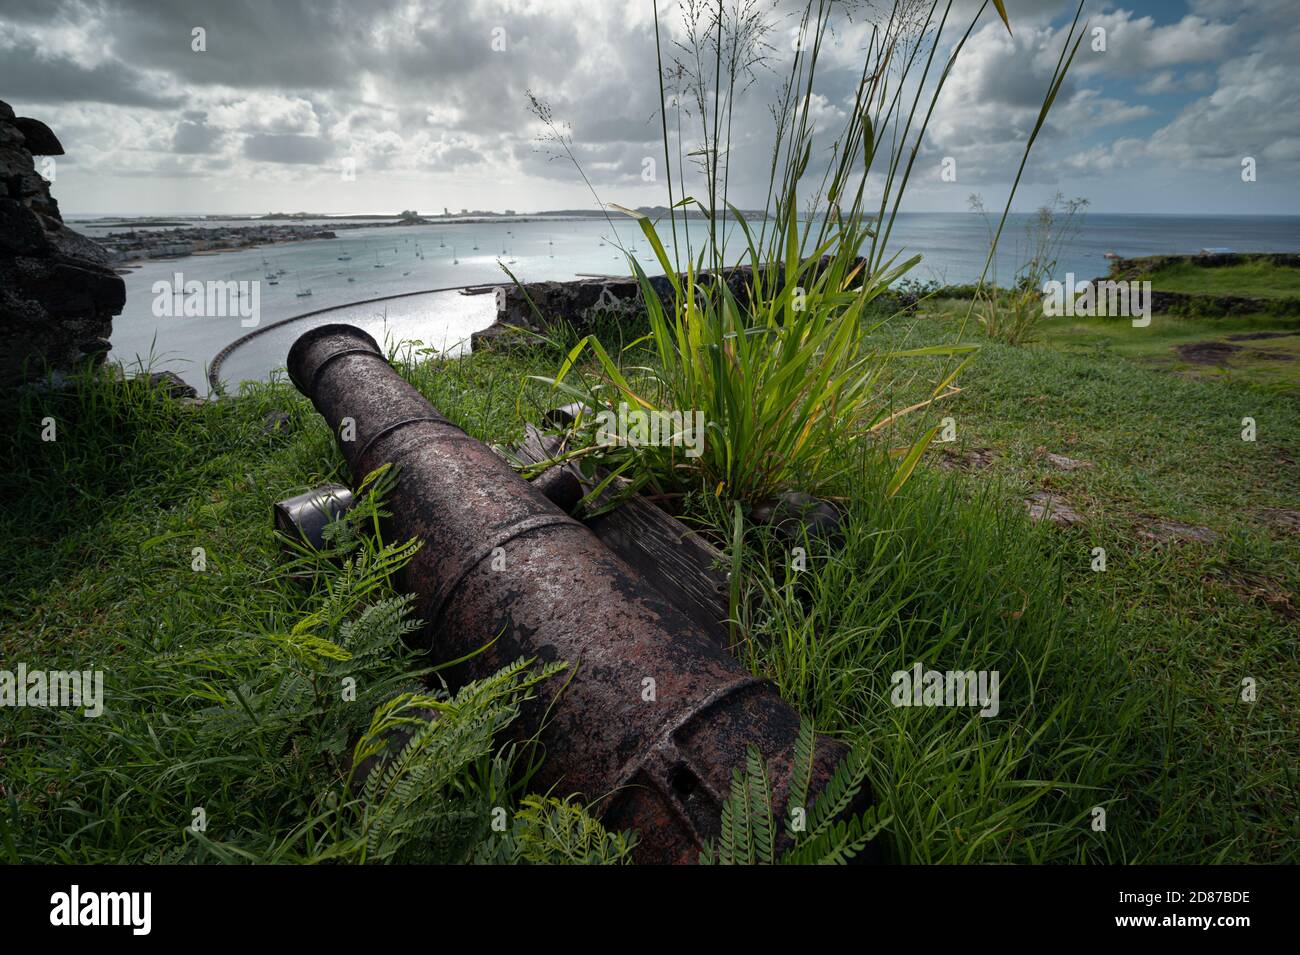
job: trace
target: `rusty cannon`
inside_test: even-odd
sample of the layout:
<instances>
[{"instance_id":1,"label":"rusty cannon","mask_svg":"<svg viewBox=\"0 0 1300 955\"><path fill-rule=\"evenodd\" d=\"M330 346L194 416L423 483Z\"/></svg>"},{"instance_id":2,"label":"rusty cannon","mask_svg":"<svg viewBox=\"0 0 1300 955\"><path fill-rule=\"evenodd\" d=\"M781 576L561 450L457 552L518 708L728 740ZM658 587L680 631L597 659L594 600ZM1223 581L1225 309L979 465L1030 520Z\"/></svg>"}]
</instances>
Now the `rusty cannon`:
<instances>
[{"instance_id":1,"label":"rusty cannon","mask_svg":"<svg viewBox=\"0 0 1300 955\"><path fill-rule=\"evenodd\" d=\"M638 862L694 863L705 840L715 837L734 768L743 767L751 743L773 764L774 806L785 805L799 717L769 683L754 677L584 526L519 477L502 458L443 417L389 365L375 341L355 326L325 325L298 337L288 356L289 377L332 427L355 480L388 463L397 471L384 533L389 540L421 539L423 545L395 583L415 596L415 613L426 623L415 637L436 663L477 654L448 673L452 683L485 676L522 657L570 664L554 699L540 697L526 705L517 724L525 736L537 734L546 752L538 782L560 794L580 794L593 801L606 826L639 831ZM817 737L809 797L814 802L846 750L838 741Z\"/></svg>"}]
</instances>

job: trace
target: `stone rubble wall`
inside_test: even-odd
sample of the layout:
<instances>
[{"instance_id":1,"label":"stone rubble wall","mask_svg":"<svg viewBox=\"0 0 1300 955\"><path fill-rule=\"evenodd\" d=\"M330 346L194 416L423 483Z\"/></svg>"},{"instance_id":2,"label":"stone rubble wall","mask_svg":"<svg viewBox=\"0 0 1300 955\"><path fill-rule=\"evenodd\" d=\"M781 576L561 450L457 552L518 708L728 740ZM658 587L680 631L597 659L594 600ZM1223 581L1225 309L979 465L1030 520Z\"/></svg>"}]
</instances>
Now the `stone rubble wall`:
<instances>
[{"instance_id":1,"label":"stone rubble wall","mask_svg":"<svg viewBox=\"0 0 1300 955\"><path fill-rule=\"evenodd\" d=\"M581 332L587 328L593 315L602 312L640 309L643 305L639 283L631 276L526 283L495 287L497 318L492 326L471 335L471 348L477 350L527 343L528 338L515 333L517 329L542 333L552 325L567 323ZM745 300L751 270L749 266L738 266L725 271L726 282L738 299ZM662 302L672 303L672 285L667 275L648 276L649 285ZM778 266L777 282L784 282L784 266ZM698 283L712 273L697 275Z\"/></svg>"},{"instance_id":2,"label":"stone rubble wall","mask_svg":"<svg viewBox=\"0 0 1300 955\"><path fill-rule=\"evenodd\" d=\"M9 105L0 100L0 392L52 375L57 382L86 364L101 365L110 347L111 322L125 304L125 284L110 265L110 254L97 243L65 226L48 182L37 171L34 156L60 156L65 153L55 134L40 120L16 116Z\"/></svg>"}]
</instances>

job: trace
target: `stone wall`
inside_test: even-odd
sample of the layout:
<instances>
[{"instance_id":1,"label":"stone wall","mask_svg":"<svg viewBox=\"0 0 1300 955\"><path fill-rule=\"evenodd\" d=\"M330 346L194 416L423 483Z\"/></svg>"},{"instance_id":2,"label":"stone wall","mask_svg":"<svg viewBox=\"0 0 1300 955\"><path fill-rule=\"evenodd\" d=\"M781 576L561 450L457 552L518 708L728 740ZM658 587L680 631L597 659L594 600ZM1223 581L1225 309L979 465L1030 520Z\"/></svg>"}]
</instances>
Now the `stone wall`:
<instances>
[{"instance_id":1,"label":"stone wall","mask_svg":"<svg viewBox=\"0 0 1300 955\"><path fill-rule=\"evenodd\" d=\"M1116 280L1139 280L1163 268L1181 265L1189 265L1205 268L1218 268L1263 261L1277 267L1290 268L1300 267L1300 253L1203 253L1192 255L1186 254L1164 255L1116 259L1111 261L1108 278Z\"/></svg>"},{"instance_id":2,"label":"stone wall","mask_svg":"<svg viewBox=\"0 0 1300 955\"><path fill-rule=\"evenodd\" d=\"M515 334L516 328L540 332L550 326L564 322L581 331L585 331L592 316L598 313L643 309L639 282L631 276L538 282L499 286L495 289L497 316L495 324L471 335L471 347L477 350L527 343L528 339ZM725 279L732 292L742 302L746 300L751 270L749 266L736 266L725 271ZM648 276L649 286L663 303L672 303L672 283L666 275ZM775 268L775 280L778 285L784 281L784 265ZM713 273L706 272L696 275L696 282L706 281ZM830 260L824 257L818 271Z\"/></svg>"},{"instance_id":3,"label":"stone wall","mask_svg":"<svg viewBox=\"0 0 1300 955\"><path fill-rule=\"evenodd\" d=\"M0 390L7 390L52 374L57 381L84 364L102 364L108 350L113 317L121 311L125 301L125 283L111 267L109 254L97 243L65 226L47 181L37 172L34 156L59 156L65 151L51 130L39 120L16 116L9 105L0 100Z\"/></svg>"}]
</instances>

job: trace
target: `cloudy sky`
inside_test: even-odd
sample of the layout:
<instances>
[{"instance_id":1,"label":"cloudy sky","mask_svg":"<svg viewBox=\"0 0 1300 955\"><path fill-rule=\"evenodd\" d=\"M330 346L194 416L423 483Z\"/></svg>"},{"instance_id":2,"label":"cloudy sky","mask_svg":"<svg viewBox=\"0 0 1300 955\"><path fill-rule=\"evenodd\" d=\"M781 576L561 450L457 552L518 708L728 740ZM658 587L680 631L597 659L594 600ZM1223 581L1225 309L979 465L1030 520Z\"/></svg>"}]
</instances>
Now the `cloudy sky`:
<instances>
[{"instance_id":1,"label":"cloudy sky","mask_svg":"<svg viewBox=\"0 0 1300 955\"><path fill-rule=\"evenodd\" d=\"M0 0L0 100L51 125L66 146L54 190L66 214L309 211L342 213L591 207L595 202L570 163L555 160L537 141L541 129L527 110L527 89L544 98L571 129L574 149L602 200L631 205L665 202L664 184L645 181L646 159L662 156L652 0L46 0ZM1028 167L1016 206L1030 209L1058 191L1090 199L1093 212L1300 213L1300 13L1295 0L1089 0L1084 7L1090 30ZM975 28L937 104L904 209L962 211L971 192L1001 205L1076 5L1055 0L1006 0L1013 34L988 12ZM768 60L736 103L732 191L741 206L761 206L771 128L767 107L780 85L794 31L785 0L756 0L769 15ZM818 83L818 123L828 131L841 123L862 63L872 12L860 10L837 25ZM660 0L661 30L669 55L684 33L677 0ZM1241 181L1244 157L1255 159L1256 182ZM952 19L967 22L976 7L960 0ZM955 183L940 176L944 157L954 159ZM202 28L205 50L195 50L194 29ZM940 43L946 50L959 32L949 29Z\"/></svg>"}]
</instances>

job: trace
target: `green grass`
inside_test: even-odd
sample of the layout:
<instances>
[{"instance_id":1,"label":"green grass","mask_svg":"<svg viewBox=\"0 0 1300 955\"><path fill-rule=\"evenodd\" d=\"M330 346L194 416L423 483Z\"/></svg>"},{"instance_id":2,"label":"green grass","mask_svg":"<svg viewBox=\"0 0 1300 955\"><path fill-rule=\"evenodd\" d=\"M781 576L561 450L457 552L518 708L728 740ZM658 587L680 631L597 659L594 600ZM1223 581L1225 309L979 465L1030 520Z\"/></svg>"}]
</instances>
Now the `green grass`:
<instances>
[{"instance_id":1,"label":"green grass","mask_svg":"<svg viewBox=\"0 0 1300 955\"><path fill-rule=\"evenodd\" d=\"M757 573L766 602L750 601L749 661L826 727L870 743L875 760L872 780L896 820L889 844L901 861L1271 861L1296 859L1297 621L1300 617L1300 543L1265 519L1267 508L1295 507L1300 426L1295 399L1230 382L1187 380L1116 357L989 345L961 379L964 393L927 415L954 417L958 440L930 448L929 463L893 501L885 500L877 468L845 487L851 526L844 547L823 556L810 577L791 580L775 561ZM998 669L1004 710L985 721L967 710L894 708L888 701L888 675L918 662L936 669ZM1085 517L1078 527L1030 526L1022 500L1038 488L1059 494ZM1141 533L1155 519L1207 526L1223 536L1215 543L1156 544ZM899 331L913 345L949 340L955 323L924 318ZM940 461L976 450L992 452L988 469L943 471ZM1050 466L1045 451L1090 463L1067 473ZM1241 700L1241 681L1249 676L1268 691L1252 704ZM1249 414L1261 424L1257 442L1241 441L1239 420ZM1091 831L1091 810L1107 809L1107 832ZM1095 547L1106 549L1107 570L1090 569Z\"/></svg>"},{"instance_id":2,"label":"green grass","mask_svg":"<svg viewBox=\"0 0 1300 955\"><path fill-rule=\"evenodd\" d=\"M1192 294L1260 298L1300 298L1300 268L1276 265L1267 261L1257 260L1234 265L1206 268L1189 262L1165 266L1146 275L1155 290Z\"/></svg>"},{"instance_id":3,"label":"green grass","mask_svg":"<svg viewBox=\"0 0 1300 955\"><path fill-rule=\"evenodd\" d=\"M1297 593L1300 544L1264 519L1267 508L1295 507L1300 426L1296 397L1233 380L1194 380L1099 349L1071 349L1051 340L1040 347L986 346L960 380L964 392L923 413L892 445L952 415L958 440L930 448L910 483L891 499L878 449L836 448L849 469L837 488L850 517L844 545L812 553L808 570L787 580L787 555L749 524L743 536L742 658L822 729L865 744L873 789L891 823L883 836L887 857L905 861L1297 862ZM307 840L300 827L328 815L313 795L345 773L336 753L308 759L202 736L194 672L178 683L157 668L157 659L221 653L248 637L249 650L203 677L224 692L288 665L265 638L294 629L322 600L287 580L268 516L273 501L344 473L329 432L285 384L247 387L239 400L189 410L117 384L22 408L4 437L10 466L0 481L0 575L9 582L0 611L2 658L50 668L102 666L131 707L120 749L46 711L0 712L0 774L10 858L96 861L171 858L179 844L195 859L277 858L356 857L352 841ZM565 352L557 347L420 365L406 371L433 403L483 440L509 442L547 406L546 389L525 379L553 372ZM967 709L893 707L889 676L918 662L937 669L998 669L1002 712L988 720ZM1083 525L1067 528L1029 523L1021 501L1033 489L1053 490L1083 514ZM955 322L924 315L896 328L887 344L919 347L953 340ZM1140 534L1155 519L1204 525L1223 535L1216 543L1155 544ZM483 770L475 796L525 808L526 781ZM692 501L692 513L730 540L732 517L708 497ZM992 451L988 470L941 471L939 461L980 448ZM184 840L181 830L200 799L213 819L207 840ZM381 672L395 687L419 664L396 653ZM584 860L618 861L621 848L600 833ZM264 433L261 419L273 408L291 413L289 432ZM1039 448L1093 464L1067 473L1052 468ZM44 414L59 418L59 441L38 440ZM1240 440L1241 417L1257 419L1258 441ZM192 547L207 549L208 572L191 570ZM1108 570L1091 571L1092 548L1106 548ZM1257 702L1240 700L1243 677L1258 683ZM1094 808L1106 809L1106 831L1092 830ZM528 859L523 835L505 859ZM317 710L307 707L292 725L311 726ZM900 387L898 406L916 396Z\"/></svg>"},{"instance_id":4,"label":"green grass","mask_svg":"<svg viewBox=\"0 0 1300 955\"><path fill-rule=\"evenodd\" d=\"M1258 313L1215 318L1162 314L1153 315L1150 326L1135 329L1128 318L1095 317L1039 318L1032 329L1036 345L1080 356L1127 359L1188 378L1211 378L1229 381L1243 388L1293 394L1300 392L1300 318ZM957 299L933 299L923 307L923 313L960 321L970 303ZM1204 345L1228 346L1221 350L1204 351Z\"/></svg>"},{"instance_id":5,"label":"green grass","mask_svg":"<svg viewBox=\"0 0 1300 955\"><path fill-rule=\"evenodd\" d=\"M1039 326L1042 343L1074 354L1113 355L1142 362L1189 377L1212 377L1229 379L1246 387L1293 393L1300 391L1300 320L1263 315L1248 315L1225 320L1157 315L1146 329L1134 329L1129 321L1104 318L1077 318L1043 321ZM1223 351L1206 351L1206 344L1226 346Z\"/></svg>"}]
</instances>

